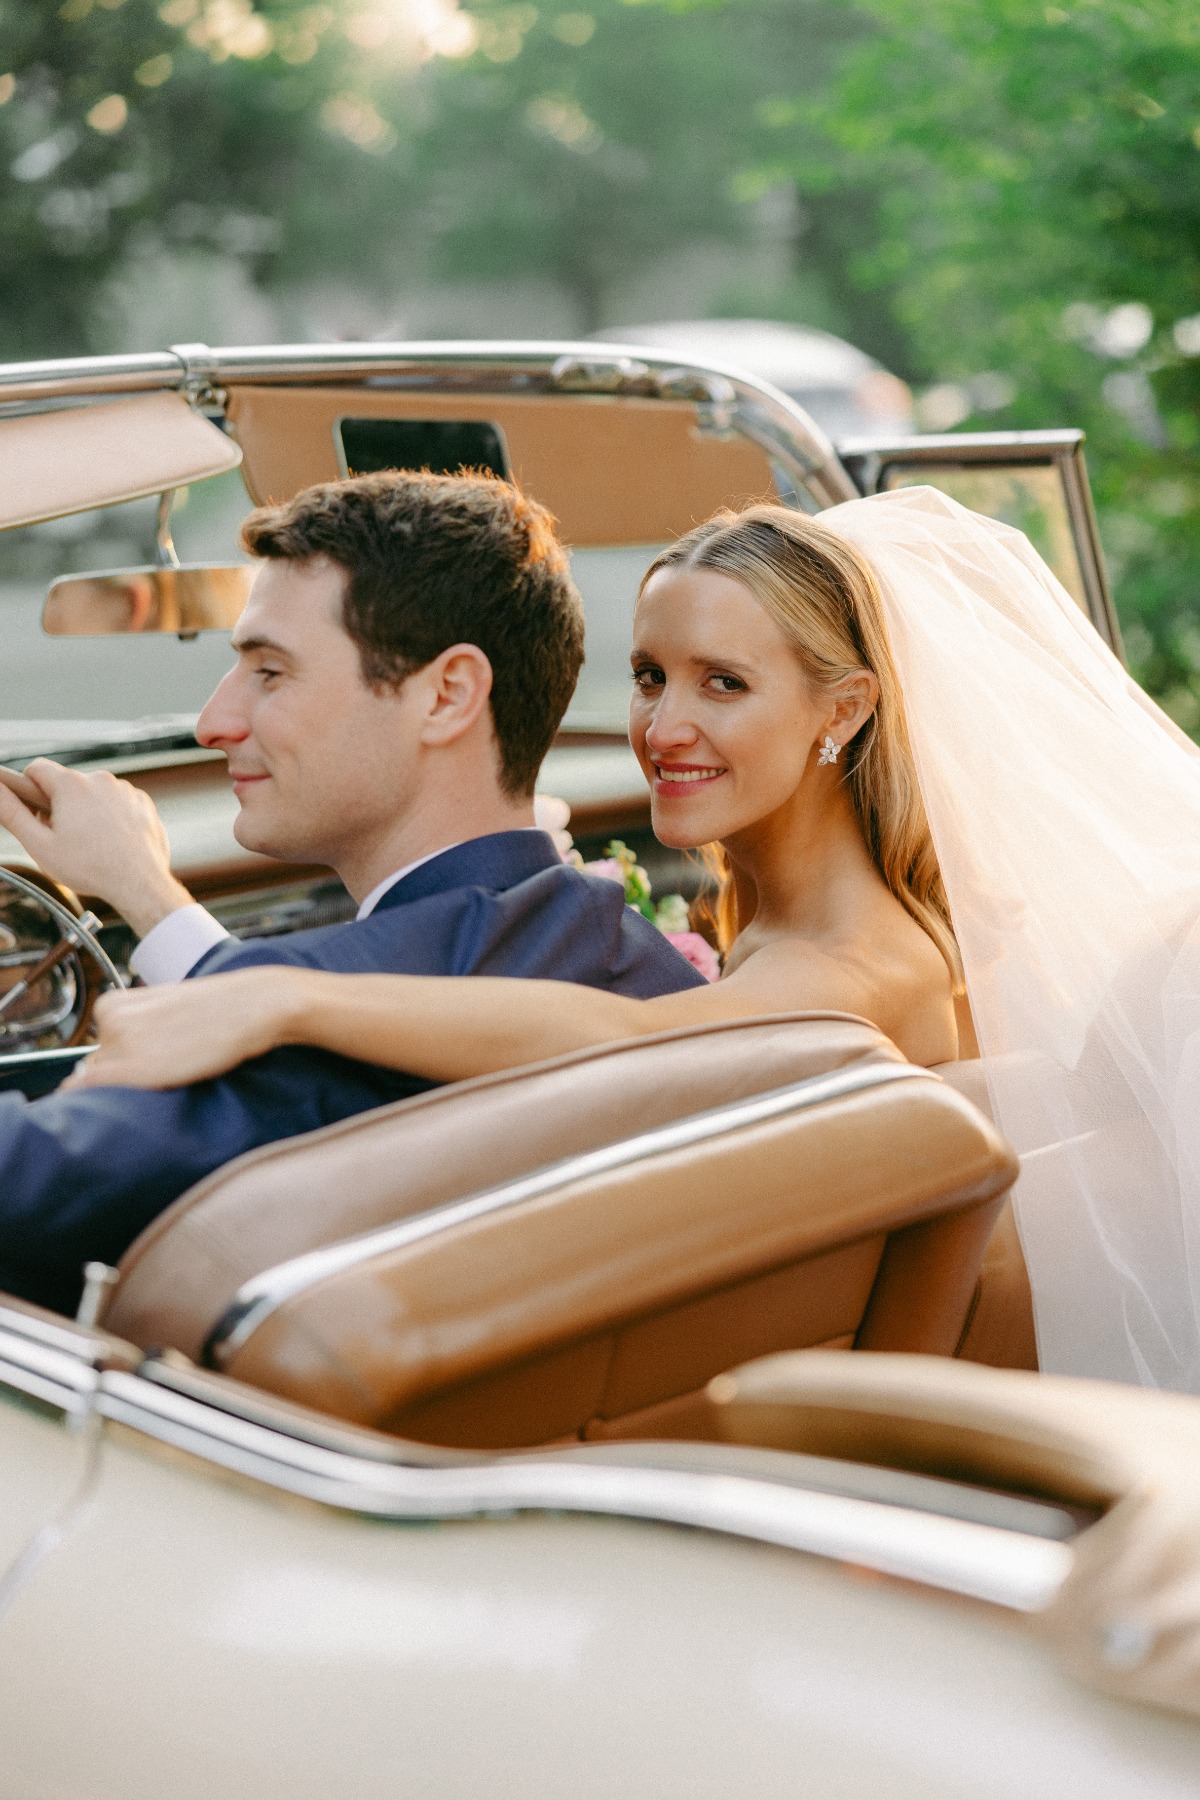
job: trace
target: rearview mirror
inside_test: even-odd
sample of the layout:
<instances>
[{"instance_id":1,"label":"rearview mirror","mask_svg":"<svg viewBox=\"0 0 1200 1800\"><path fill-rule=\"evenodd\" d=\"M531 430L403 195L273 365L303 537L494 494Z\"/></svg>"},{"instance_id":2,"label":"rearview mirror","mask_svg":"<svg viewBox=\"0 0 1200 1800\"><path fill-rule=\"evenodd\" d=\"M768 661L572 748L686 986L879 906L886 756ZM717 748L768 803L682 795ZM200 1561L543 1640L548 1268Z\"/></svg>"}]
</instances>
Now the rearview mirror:
<instances>
[{"instance_id":1,"label":"rearview mirror","mask_svg":"<svg viewBox=\"0 0 1200 1800\"><path fill-rule=\"evenodd\" d=\"M50 635L87 636L132 633L167 633L189 638L208 630L230 631L244 610L255 568L244 564L223 566L146 567L61 577L49 588L42 615L43 630Z\"/></svg>"}]
</instances>

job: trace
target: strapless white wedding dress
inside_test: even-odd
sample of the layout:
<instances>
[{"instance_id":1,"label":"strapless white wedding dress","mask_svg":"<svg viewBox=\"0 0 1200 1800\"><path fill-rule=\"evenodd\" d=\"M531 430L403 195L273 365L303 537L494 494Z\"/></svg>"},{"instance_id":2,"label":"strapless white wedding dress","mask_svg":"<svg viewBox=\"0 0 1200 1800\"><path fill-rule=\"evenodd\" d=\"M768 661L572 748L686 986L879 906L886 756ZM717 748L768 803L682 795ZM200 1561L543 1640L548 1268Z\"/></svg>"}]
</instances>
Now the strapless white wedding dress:
<instances>
[{"instance_id":1,"label":"strapless white wedding dress","mask_svg":"<svg viewBox=\"0 0 1200 1800\"><path fill-rule=\"evenodd\" d=\"M1023 1158L1015 1205L1032 1286L1042 1368L1200 1393L1200 752L1131 680L1025 537L924 487L847 503L820 516L868 557L881 579L921 788L953 915L997 1122Z\"/></svg>"}]
</instances>

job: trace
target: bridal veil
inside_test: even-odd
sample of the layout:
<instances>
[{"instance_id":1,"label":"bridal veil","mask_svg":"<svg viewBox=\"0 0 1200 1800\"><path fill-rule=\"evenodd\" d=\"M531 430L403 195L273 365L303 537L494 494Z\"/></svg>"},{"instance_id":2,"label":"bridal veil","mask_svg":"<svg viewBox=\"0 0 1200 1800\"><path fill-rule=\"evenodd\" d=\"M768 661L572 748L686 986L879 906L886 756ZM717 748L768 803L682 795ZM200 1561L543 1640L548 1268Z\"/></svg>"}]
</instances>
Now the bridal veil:
<instances>
[{"instance_id":1,"label":"bridal veil","mask_svg":"<svg viewBox=\"0 0 1200 1800\"><path fill-rule=\"evenodd\" d=\"M1200 1392L1200 753L1135 685L1022 533L968 511L933 488L913 488L843 505L822 514L822 523L859 547L880 577L918 775L963 957L967 987L997 1123L1022 1157L1014 1203L1032 1285L1041 1366L1048 1370Z\"/></svg>"}]
</instances>

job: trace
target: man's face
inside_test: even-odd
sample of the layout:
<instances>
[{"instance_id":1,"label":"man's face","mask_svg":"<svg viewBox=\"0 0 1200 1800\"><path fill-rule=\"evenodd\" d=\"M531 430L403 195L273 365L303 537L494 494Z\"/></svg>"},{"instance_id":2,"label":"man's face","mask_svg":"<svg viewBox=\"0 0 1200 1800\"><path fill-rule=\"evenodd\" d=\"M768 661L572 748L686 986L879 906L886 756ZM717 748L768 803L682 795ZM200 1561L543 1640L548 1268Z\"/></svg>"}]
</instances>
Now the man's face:
<instances>
[{"instance_id":1,"label":"man's face","mask_svg":"<svg viewBox=\"0 0 1200 1800\"><path fill-rule=\"evenodd\" d=\"M411 683L375 691L363 680L358 649L341 624L345 572L323 557L302 564L270 559L260 566L232 639L239 661L210 697L196 728L200 743L224 751L241 810L233 831L243 847L285 860L326 864L339 868L361 860L364 848L395 830L413 786L421 730L420 703Z\"/></svg>"}]
</instances>

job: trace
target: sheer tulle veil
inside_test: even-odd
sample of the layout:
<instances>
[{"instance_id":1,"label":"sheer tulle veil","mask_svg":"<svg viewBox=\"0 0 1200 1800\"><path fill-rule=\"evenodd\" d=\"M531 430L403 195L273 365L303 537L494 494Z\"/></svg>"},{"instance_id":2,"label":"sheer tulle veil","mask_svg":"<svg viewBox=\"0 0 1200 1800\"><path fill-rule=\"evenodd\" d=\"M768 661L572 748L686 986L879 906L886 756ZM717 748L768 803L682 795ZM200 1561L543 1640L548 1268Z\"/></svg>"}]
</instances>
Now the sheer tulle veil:
<instances>
[{"instance_id":1,"label":"sheer tulle veil","mask_svg":"<svg viewBox=\"0 0 1200 1800\"><path fill-rule=\"evenodd\" d=\"M934 489L916 488L849 503L820 515L823 523L864 552L880 578L918 775L953 915L996 1119L1023 1159L1014 1201L1033 1291L1042 1368L1200 1392L1200 753L1134 684L1022 533L969 512Z\"/></svg>"}]
</instances>

